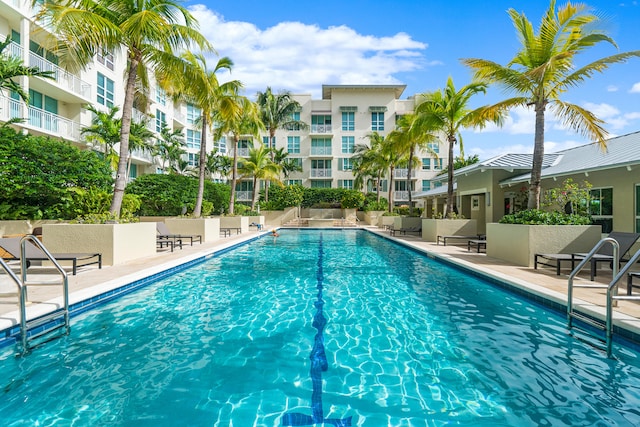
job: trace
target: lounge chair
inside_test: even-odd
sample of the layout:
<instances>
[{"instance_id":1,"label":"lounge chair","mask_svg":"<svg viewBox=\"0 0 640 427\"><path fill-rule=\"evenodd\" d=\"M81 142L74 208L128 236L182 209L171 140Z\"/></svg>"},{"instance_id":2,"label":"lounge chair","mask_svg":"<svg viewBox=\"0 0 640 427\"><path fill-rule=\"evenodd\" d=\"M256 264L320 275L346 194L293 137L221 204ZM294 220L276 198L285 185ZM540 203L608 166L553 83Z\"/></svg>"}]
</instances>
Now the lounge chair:
<instances>
[{"instance_id":1,"label":"lounge chair","mask_svg":"<svg viewBox=\"0 0 640 427\"><path fill-rule=\"evenodd\" d=\"M402 228L399 229L389 228L390 235L394 236L398 231L401 235L403 234L407 235L406 234L411 232L420 233L422 232L422 228L419 226L414 226L410 227Z\"/></svg>"},{"instance_id":2,"label":"lounge chair","mask_svg":"<svg viewBox=\"0 0 640 427\"><path fill-rule=\"evenodd\" d=\"M437 246L442 242L445 247L448 240L484 240L486 235L479 234L474 235L437 235Z\"/></svg>"},{"instance_id":3,"label":"lounge chair","mask_svg":"<svg viewBox=\"0 0 640 427\"><path fill-rule=\"evenodd\" d=\"M102 266L102 253L50 253L56 261L72 261L72 274L76 275L78 266L86 266L96 264L100 270ZM0 238L0 246L4 251L3 258L8 261L21 260L21 238ZM38 247L31 243L27 242L25 246L25 255L28 266L33 261L50 261L49 257Z\"/></svg>"},{"instance_id":4,"label":"lounge chair","mask_svg":"<svg viewBox=\"0 0 640 427\"><path fill-rule=\"evenodd\" d=\"M538 265L552 266L556 268L556 274L560 276L561 263L566 262L571 263L571 270L573 270L576 264L585 257L588 253L558 253L554 254L534 254L534 269L537 269ZM612 238L618 242L619 246L618 260L615 261L620 263L631 248L640 237L640 233L616 232L611 232L608 237ZM609 244L605 244L600 249L590 260L591 273L590 274L592 282L596 275L597 267L598 263L606 262L610 264L614 262L613 253L613 247Z\"/></svg>"},{"instance_id":5,"label":"lounge chair","mask_svg":"<svg viewBox=\"0 0 640 427\"><path fill-rule=\"evenodd\" d=\"M190 241L190 245L193 246L194 241L202 244L202 235L187 235L173 234L168 228L165 223L161 222L157 222L157 238L160 240L173 240L175 241L179 240L183 241L188 239ZM181 241L180 248L182 244Z\"/></svg>"}]
</instances>

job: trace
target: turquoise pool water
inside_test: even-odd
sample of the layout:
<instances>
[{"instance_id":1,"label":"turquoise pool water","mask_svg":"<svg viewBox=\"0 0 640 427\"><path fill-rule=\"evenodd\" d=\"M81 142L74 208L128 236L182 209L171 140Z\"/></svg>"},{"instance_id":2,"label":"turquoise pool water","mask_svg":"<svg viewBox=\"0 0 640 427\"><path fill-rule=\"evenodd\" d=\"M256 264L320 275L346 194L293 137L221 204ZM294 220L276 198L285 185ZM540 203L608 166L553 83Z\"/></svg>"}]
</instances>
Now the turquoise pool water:
<instances>
[{"instance_id":1,"label":"turquoise pool water","mask_svg":"<svg viewBox=\"0 0 640 427\"><path fill-rule=\"evenodd\" d=\"M276 241L268 235L72 319L72 334L44 345L25 357L15 357L13 348L4 348L0 354L0 426L286 426L290 425L393 427L440 426L636 426L640 424L640 356L626 347L615 345L616 361L566 333L564 317L519 298L488 283L367 232L359 231L282 230Z\"/></svg>"}]
</instances>

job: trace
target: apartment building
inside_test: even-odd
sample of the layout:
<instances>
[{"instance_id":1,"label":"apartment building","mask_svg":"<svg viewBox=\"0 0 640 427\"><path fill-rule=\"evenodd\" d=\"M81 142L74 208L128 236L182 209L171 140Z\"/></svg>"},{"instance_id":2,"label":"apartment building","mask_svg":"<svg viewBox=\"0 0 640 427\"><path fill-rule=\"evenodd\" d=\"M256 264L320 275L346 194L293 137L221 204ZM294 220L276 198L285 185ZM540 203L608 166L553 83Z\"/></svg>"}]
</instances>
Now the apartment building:
<instances>
[{"instance_id":1,"label":"apartment building","mask_svg":"<svg viewBox=\"0 0 640 427\"><path fill-rule=\"evenodd\" d=\"M121 105L124 99L123 73L126 63L123 52L104 52L83 70L74 74L62 68L54 52L47 50L47 39L51 36L46 27L33 20L36 10L32 9L30 0L0 0L0 39L12 38L7 52L21 59L24 64L53 72L54 79L24 78L20 83L31 99L27 106L15 93L0 93L0 122L15 118L23 119L16 127L26 132L63 139L83 149L102 150L87 141L81 130L91 125L93 114L85 108L89 104L106 112L112 107ZM304 171L290 174L285 183L318 188L353 188L354 182L352 157L355 144L369 144L368 135L375 131L384 136L394 129L398 116L412 112L414 105L413 98L400 99L405 89L405 85L323 85L321 99L313 99L311 95L293 95L302 107L295 116L309 125L308 129L278 129L274 148L284 148ZM175 103L158 87L152 84L146 94L147 104L133 110L133 120L146 123L147 127L157 135L164 126L172 130L182 130L186 143L184 159L190 167L197 167L199 160L201 132L195 123L201 112L191 104ZM417 193L429 190L433 179L447 162L445 148L436 143L431 147L438 157L420 152L421 167L413 169L409 186L407 182L408 169L396 169L394 177L394 204L408 203L409 191ZM142 174L166 172L168 166L148 151L131 152L130 180ZM251 179L238 181L237 193L239 202L250 202L253 190ZM207 153L216 148L221 155L232 155L226 137L218 141L207 141ZM239 156L246 156L253 143L250 139L241 139L238 149ZM388 190L389 178L375 184L386 194ZM269 145L267 133L262 136L262 142ZM369 191L376 190L371 184Z\"/></svg>"}]
</instances>

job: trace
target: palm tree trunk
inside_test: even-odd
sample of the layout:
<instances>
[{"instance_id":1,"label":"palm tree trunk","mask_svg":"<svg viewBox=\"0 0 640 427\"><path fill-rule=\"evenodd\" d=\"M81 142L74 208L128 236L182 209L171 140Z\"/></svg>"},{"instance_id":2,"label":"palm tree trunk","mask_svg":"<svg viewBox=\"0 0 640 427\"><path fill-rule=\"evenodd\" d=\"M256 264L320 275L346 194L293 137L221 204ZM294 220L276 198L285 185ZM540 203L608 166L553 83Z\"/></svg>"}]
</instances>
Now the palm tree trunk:
<instances>
[{"instance_id":1,"label":"palm tree trunk","mask_svg":"<svg viewBox=\"0 0 640 427\"><path fill-rule=\"evenodd\" d=\"M415 146L412 145L410 150L409 157L408 170L406 182L406 188L408 192L409 208L409 214L412 215L413 213L412 193L411 188L411 176L414 153Z\"/></svg>"},{"instance_id":2,"label":"palm tree trunk","mask_svg":"<svg viewBox=\"0 0 640 427\"><path fill-rule=\"evenodd\" d=\"M121 124L119 157L114 188L114 192L110 208L110 213L119 218L123 198L127 180L126 172L127 166L127 160L129 152L129 141L136 78L139 61L135 58L131 58L129 64L122 114Z\"/></svg>"},{"instance_id":3,"label":"palm tree trunk","mask_svg":"<svg viewBox=\"0 0 640 427\"><path fill-rule=\"evenodd\" d=\"M253 183L253 190L252 199L251 210L254 211L255 209L256 201L258 193L259 194L257 186L258 182L258 180L256 176L254 176Z\"/></svg>"},{"instance_id":4,"label":"palm tree trunk","mask_svg":"<svg viewBox=\"0 0 640 427\"><path fill-rule=\"evenodd\" d=\"M448 170L447 177L447 205L446 209L445 218L449 218L451 213L453 213L454 199L453 179L454 175L453 167L454 161L454 146L456 142L456 136L450 135L448 139L449 144L448 151L448 161L447 165Z\"/></svg>"},{"instance_id":5,"label":"palm tree trunk","mask_svg":"<svg viewBox=\"0 0 640 427\"><path fill-rule=\"evenodd\" d=\"M382 174L383 173L379 172L377 177L376 190L377 199L377 203L380 203L380 186L381 182Z\"/></svg>"},{"instance_id":6,"label":"palm tree trunk","mask_svg":"<svg viewBox=\"0 0 640 427\"><path fill-rule=\"evenodd\" d=\"M388 196L389 200L388 205L388 212L392 213L393 209L393 188L394 182L393 177L394 171L394 167L393 164L390 168L390 176L389 183Z\"/></svg>"},{"instance_id":7,"label":"palm tree trunk","mask_svg":"<svg viewBox=\"0 0 640 427\"><path fill-rule=\"evenodd\" d=\"M234 214L234 205L236 189L237 175L237 161L238 147L239 137L235 135L233 136L234 146L233 151L234 153L233 158L232 173L232 177L230 197L229 210L229 214Z\"/></svg>"},{"instance_id":8,"label":"palm tree trunk","mask_svg":"<svg viewBox=\"0 0 640 427\"><path fill-rule=\"evenodd\" d=\"M205 173L206 159L206 136L207 120L204 114L202 116L202 127L201 142L199 164L199 181L198 188L197 197L193 213L193 218L199 218L201 215L202 206L204 190Z\"/></svg>"},{"instance_id":9,"label":"palm tree trunk","mask_svg":"<svg viewBox=\"0 0 640 427\"><path fill-rule=\"evenodd\" d=\"M536 104L535 141L532 163L531 178L529 190L528 209L539 209L540 203L540 194L541 172L544 155L544 121L545 103L540 104Z\"/></svg>"}]
</instances>

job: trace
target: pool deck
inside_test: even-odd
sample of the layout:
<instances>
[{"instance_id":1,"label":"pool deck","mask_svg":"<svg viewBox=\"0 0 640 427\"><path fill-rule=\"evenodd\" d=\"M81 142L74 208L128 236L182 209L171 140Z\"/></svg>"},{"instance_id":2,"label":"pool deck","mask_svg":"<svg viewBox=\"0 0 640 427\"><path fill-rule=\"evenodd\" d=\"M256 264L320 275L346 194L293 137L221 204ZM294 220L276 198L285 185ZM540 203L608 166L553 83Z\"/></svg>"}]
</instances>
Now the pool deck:
<instances>
[{"instance_id":1,"label":"pool deck","mask_svg":"<svg viewBox=\"0 0 640 427\"><path fill-rule=\"evenodd\" d=\"M426 252L429 256L473 270L562 305L566 305L568 269L558 276L552 268L535 269L510 264L467 249L467 244L438 245L434 242L424 242L419 236L411 235L390 236L388 231L375 227L363 227L374 233L389 239L399 241L420 251ZM268 235L269 231L251 232L230 236L216 241L186 246L181 250L159 252L155 255L114 266L107 266L99 269L95 266L79 267L77 276L69 275L70 304L76 303L185 263L228 248L261 235ZM27 309L28 317L33 318L45 313L61 303L59 287L38 286L29 288L29 300L34 302ZM606 290L578 288L574 292L575 304L581 310L601 318L605 316ZM614 324L630 331L640 337L640 301L620 301L614 311ZM0 332L17 324L19 316L15 298L0 298ZM16 288L6 274L0 274L0 293ZM600 269L596 278L596 283L605 284L612 280L611 271ZM575 282L588 283L588 267ZM47 278L52 270L42 267L43 271L37 275ZM620 284L620 294L626 293L626 284Z\"/></svg>"}]
</instances>

